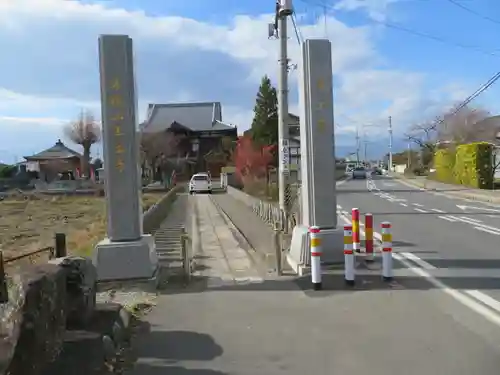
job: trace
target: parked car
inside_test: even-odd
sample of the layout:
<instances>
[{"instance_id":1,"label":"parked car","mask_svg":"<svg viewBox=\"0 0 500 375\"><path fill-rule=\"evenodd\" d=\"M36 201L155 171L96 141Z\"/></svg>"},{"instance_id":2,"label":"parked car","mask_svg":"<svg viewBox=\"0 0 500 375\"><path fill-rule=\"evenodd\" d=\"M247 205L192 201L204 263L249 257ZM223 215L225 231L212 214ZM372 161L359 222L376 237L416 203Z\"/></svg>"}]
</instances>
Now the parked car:
<instances>
[{"instance_id":1,"label":"parked car","mask_svg":"<svg viewBox=\"0 0 500 375\"><path fill-rule=\"evenodd\" d=\"M210 176L206 173L199 173L194 175L193 175L189 183L189 192L190 194L197 193L206 193L211 194L212 192L212 187L211 180Z\"/></svg>"},{"instance_id":2,"label":"parked car","mask_svg":"<svg viewBox=\"0 0 500 375\"><path fill-rule=\"evenodd\" d=\"M383 174L381 169L377 167L373 168L373 173L376 175L381 175Z\"/></svg>"},{"instance_id":3,"label":"parked car","mask_svg":"<svg viewBox=\"0 0 500 375\"><path fill-rule=\"evenodd\" d=\"M352 174L352 178L355 179L357 178L366 179L367 175L366 170L364 167L357 167L353 170Z\"/></svg>"}]
</instances>

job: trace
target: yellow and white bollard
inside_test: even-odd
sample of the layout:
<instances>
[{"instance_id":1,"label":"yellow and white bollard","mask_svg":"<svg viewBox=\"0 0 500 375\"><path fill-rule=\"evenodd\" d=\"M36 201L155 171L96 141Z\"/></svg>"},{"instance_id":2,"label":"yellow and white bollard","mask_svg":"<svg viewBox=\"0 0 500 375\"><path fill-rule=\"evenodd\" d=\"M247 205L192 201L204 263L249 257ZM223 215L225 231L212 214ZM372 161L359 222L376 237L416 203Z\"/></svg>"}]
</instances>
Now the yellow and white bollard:
<instances>
[{"instance_id":1,"label":"yellow and white bollard","mask_svg":"<svg viewBox=\"0 0 500 375\"><path fill-rule=\"evenodd\" d=\"M345 269L345 280L346 284L351 286L355 284L355 257L353 249L353 233L351 225L344 225L344 247Z\"/></svg>"},{"instance_id":2,"label":"yellow and white bollard","mask_svg":"<svg viewBox=\"0 0 500 375\"><path fill-rule=\"evenodd\" d=\"M318 226L313 226L309 228L310 236L310 243L311 265L311 277L313 286L313 290L322 290L321 260L322 250L321 245L320 230Z\"/></svg>"},{"instance_id":3,"label":"yellow and white bollard","mask_svg":"<svg viewBox=\"0 0 500 375\"><path fill-rule=\"evenodd\" d=\"M382 276L384 281L391 281L393 277L393 271L392 246L392 242L391 223L387 222L381 223L382 247Z\"/></svg>"}]
</instances>

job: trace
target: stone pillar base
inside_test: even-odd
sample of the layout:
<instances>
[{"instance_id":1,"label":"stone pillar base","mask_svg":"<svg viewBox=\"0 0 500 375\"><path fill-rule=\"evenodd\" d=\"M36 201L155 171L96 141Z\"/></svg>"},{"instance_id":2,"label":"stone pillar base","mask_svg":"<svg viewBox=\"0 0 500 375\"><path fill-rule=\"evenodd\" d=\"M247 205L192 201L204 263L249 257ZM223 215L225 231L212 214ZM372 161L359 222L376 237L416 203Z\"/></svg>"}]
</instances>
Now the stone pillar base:
<instances>
[{"instance_id":1,"label":"stone pillar base","mask_svg":"<svg viewBox=\"0 0 500 375\"><path fill-rule=\"evenodd\" d=\"M96 268L98 281L113 281L137 279L152 279L156 277L158 266L158 260L153 237L150 235L143 235L138 241L117 242L111 241L107 238L99 242L96 246L93 257L93 262Z\"/></svg>"},{"instance_id":2,"label":"stone pillar base","mask_svg":"<svg viewBox=\"0 0 500 375\"><path fill-rule=\"evenodd\" d=\"M287 262L294 272L300 276L309 272L310 260L310 247L309 228L303 225L298 225L293 228L292 239L290 249L287 255ZM322 250L321 262L326 265L335 264L343 264L344 260L343 247L343 228L333 228L331 229L321 229L320 235Z\"/></svg>"}]
</instances>

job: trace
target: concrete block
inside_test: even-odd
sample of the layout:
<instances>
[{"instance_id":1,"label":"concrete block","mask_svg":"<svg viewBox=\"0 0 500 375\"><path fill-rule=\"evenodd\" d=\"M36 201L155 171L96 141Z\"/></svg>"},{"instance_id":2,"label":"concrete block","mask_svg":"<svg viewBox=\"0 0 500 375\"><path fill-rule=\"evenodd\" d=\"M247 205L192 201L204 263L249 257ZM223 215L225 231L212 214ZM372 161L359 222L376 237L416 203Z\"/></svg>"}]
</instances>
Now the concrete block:
<instances>
[{"instance_id":1,"label":"concrete block","mask_svg":"<svg viewBox=\"0 0 500 375\"><path fill-rule=\"evenodd\" d=\"M134 279L152 279L156 277L158 266L158 260L153 237L150 235L143 235L139 241L115 242L105 239L97 244L94 254L93 262L97 270L97 277L98 281L129 280Z\"/></svg>"}]
</instances>

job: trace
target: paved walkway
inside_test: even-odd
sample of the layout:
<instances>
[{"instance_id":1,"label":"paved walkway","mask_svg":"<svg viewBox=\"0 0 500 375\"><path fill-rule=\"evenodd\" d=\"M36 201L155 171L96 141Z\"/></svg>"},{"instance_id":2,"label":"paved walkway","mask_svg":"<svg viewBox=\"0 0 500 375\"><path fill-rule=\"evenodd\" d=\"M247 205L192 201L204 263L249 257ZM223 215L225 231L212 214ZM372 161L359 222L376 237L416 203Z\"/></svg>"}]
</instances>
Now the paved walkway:
<instances>
[{"instance_id":1,"label":"paved walkway","mask_svg":"<svg viewBox=\"0 0 500 375\"><path fill-rule=\"evenodd\" d=\"M377 278L352 290L346 290L341 275L328 275L324 277L325 291L311 292L309 280L292 277L257 279L258 271L252 269L251 257L245 257L245 252L208 196L197 196L200 227L204 246L197 276L190 287L164 290L157 300L157 305L145 319L150 331L140 336L138 358L135 368L127 375L211 375L233 374L238 375L302 375L309 372L319 375L343 374L356 375L416 374L497 375L500 367L500 328L476 315L438 289L433 289L425 280L413 279L389 285L383 284Z\"/></svg>"},{"instance_id":2,"label":"paved walkway","mask_svg":"<svg viewBox=\"0 0 500 375\"><path fill-rule=\"evenodd\" d=\"M193 277L206 278L209 286L220 285L231 285L254 281L263 282L262 278L254 267L253 263L246 250L242 248L226 223L222 215L213 203L208 195L199 195L196 202L199 215L199 225L201 244L202 242L201 256L197 256L201 265L194 273Z\"/></svg>"}]
</instances>

